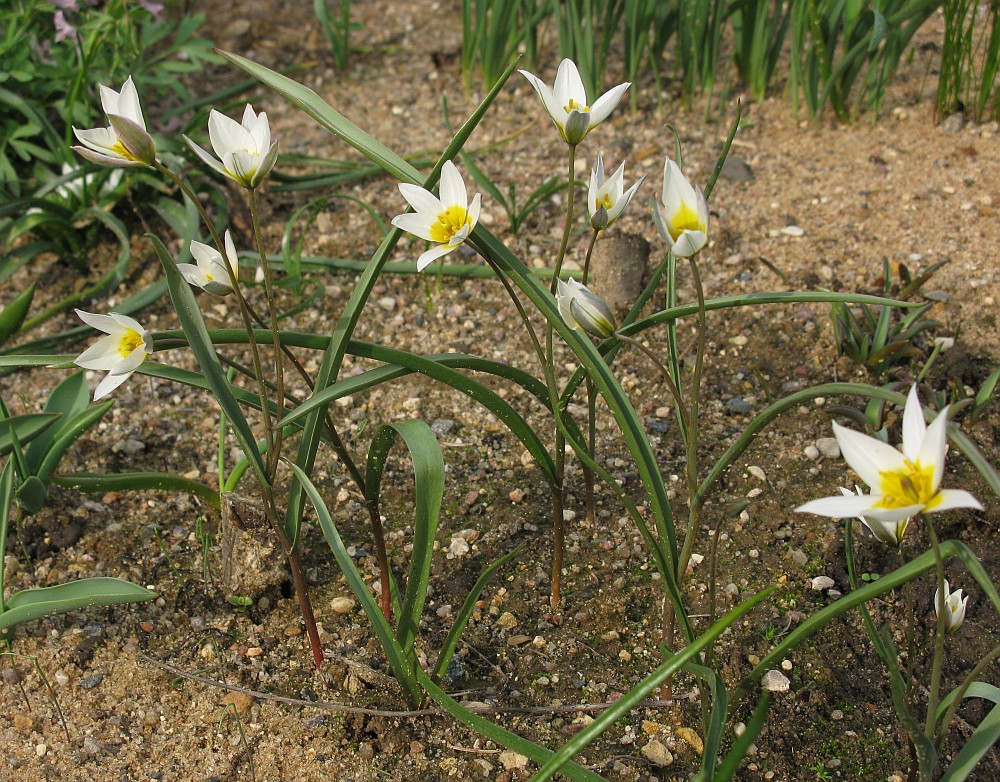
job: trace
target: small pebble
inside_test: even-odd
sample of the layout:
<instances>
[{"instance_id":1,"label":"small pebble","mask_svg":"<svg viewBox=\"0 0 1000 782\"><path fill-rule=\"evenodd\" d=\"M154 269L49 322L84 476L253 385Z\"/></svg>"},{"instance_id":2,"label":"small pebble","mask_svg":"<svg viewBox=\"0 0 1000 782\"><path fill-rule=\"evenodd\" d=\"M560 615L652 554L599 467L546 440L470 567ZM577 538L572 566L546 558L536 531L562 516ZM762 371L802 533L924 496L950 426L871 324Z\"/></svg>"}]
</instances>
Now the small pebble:
<instances>
[{"instance_id":1,"label":"small pebble","mask_svg":"<svg viewBox=\"0 0 1000 782\"><path fill-rule=\"evenodd\" d=\"M511 751L505 751L500 753L498 759L505 770L511 771L526 769L530 760L525 755Z\"/></svg>"},{"instance_id":2,"label":"small pebble","mask_svg":"<svg viewBox=\"0 0 1000 782\"><path fill-rule=\"evenodd\" d=\"M377 303L380 308L387 311L394 311L396 307L396 301L394 297L387 296L379 299Z\"/></svg>"},{"instance_id":3,"label":"small pebble","mask_svg":"<svg viewBox=\"0 0 1000 782\"><path fill-rule=\"evenodd\" d=\"M726 404L729 411L738 414L747 414L751 412L752 408L750 404L745 400L741 398L733 398L728 400Z\"/></svg>"},{"instance_id":4,"label":"small pebble","mask_svg":"<svg viewBox=\"0 0 1000 782\"><path fill-rule=\"evenodd\" d=\"M674 759L672 754L662 742L656 739L652 739L647 744L642 747L641 752L644 758L654 766L662 768L671 765Z\"/></svg>"},{"instance_id":5,"label":"small pebble","mask_svg":"<svg viewBox=\"0 0 1000 782\"><path fill-rule=\"evenodd\" d=\"M103 680L106 674L102 673L99 673L86 677L80 681L80 687L86 690L92 689L99 685Z\"/></svg>"},{"instance_id":6,"label":"small pebble","mask_svg":"<svg viewBox=\"0 0 1000 782\"><path fill-rule=\"evenodd\" d=\"M331 603L331 609L338 614L346 614L351 612L355 607L356 603L354 599L346 596L343 596L332 599Z\"/></svg>"},{"instance_id":7,"label":"small pebble","mask_svg":"<svg viewBox=\"0 0 1000 782\"><path fill-rule=\"evenodd\" d=\"M828 576L822 575L824 576L817 576L811 580L811 588L815 591L820 591L828 589L835 586L835 581Z\"/></svg>"},{"instance_id":8,"label":"small pebble","mask_svg":"<svg viewBox=\"0 0 1000 782\"><path fill-rule=\"evenodd\" d=\"M842 720L844 717L844 713L841 709L837 709L832 711L830 716L831 720L836 721Z\"/></svg>"},{"instance_id":9,"label":"small pebble","mask_svg":"<svg viewBox=\"0 0 1000 782\"><path fill-rule=\"evenodd\" d=\"M803 453L809 460L814 461L818 459L822 455L817 447L813 445L809 445L804 449Z\"/></svg>"},{"instance_id":10,"label":"small pebble","mask_svg":"<svg viewBox=\"0 0 1000 782\"><path fill-rule=\"evenodd\" d=\"M770 670L764 674L761 683L764 689L773 692L787 692L790 688L790 681L782 672L775 670Z\"/></svg>"},{"instance_id":11,"label":"small pebble","mask_svg":"<svg viewBox=\"0 0 1000 782\"><path fill-rule=\"evenodd\" d=\"M840 448L836 438L830 437L823 437L816 440L815 446L823 456L832 459L836 459L840 458L841 454Z\"/></svg>"}]
</instances>

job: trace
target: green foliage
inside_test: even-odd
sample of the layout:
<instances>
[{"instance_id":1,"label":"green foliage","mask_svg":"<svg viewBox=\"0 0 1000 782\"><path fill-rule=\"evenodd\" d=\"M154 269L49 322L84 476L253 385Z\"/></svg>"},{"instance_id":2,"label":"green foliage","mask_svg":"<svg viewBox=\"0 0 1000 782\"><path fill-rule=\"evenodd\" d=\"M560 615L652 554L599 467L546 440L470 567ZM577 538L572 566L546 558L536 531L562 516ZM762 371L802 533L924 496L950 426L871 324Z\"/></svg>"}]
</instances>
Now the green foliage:
<instances>
[{"instance_id":1,"label":"green foliage","mask_svg":"<svg viewBox=\"0 0 1000 782\"><path fill-rule=\"evenodd\" d=\"M349 51L349 34L351 29L350 14L350 0L313 0L313 10L328 40L335 65L341 71L346 70Z\"/></svg>"},{"instance_id":2,"label":"green foliage","mask_svg":"<svg viewBox=\"0 0 1000 782\"><path fill-rule=\"evenodd\" d=\"M914 343L914 339L923 332L932 332L939 324L923 317L934 305L935 301L931 300L917 307L901 310L893 307L864 305L852 307L844 303L834 303L831 307L835 340L839 354L847 356L870 372L875 382L883 382L898 370L923 353ZM900 301L910 301L946 261L935 264L914 278L905 265L899 264L899 281L893 281L890 263L885 259L883 266L883 293Z\"/></svg>"},{"instance_id":3,"label":"green foliage","mask_svg":"<svg viewBox=\"0 0 1000 782\"><path fill-rule=\"evenodd\" d=\"M941 3L945 21L945 29L936 99L938 116L943 117L957 111L964 111L976 122L997 117L1000 112L1000 97L996 85L996 78L1000 64L1000 7L995 3L980 3L973 0L945 0Z\"/></svg>"},{"instance_id":4,"label":"green foliage","mask_svg":"<svg viewBox=\"0 0 1000 782\"><path fill-rule=\"evenodd\" d=\"M608 53L623 51L626 80L634 82L647 73L653 75L660 101L665 64L672 61L682 99L688 103L696 94L711 93L720 79L728 85L728 69L732 63L755 101L783 88L787 77L796 107L800 98L811 115L818 115L828 104L841 119L848 119L864 109L879 110L885 90L916 30L941 4L940 0L801 0L571 0L534 0L515 3L504 0L463 0L463 32L462 71L468 84L477 65L485 83L491 83L516 51L522 51L528 70L551 64L539 61L539 41L547 34L556 36L559 57L575 60L591 98L598 95L607 75ZM992 85L999 59L1000 37L979 32L973 39L974 25L962 26L975 2L952 0L953 34L943 57L953 53L950 95L975 95L977 107L986 107L993 99ZM783 51L790 46L790 74L777 70ZM990 10L992 29L999 29L995 10ZM734 41L731 49L723 45L726 39Z\"/></svg>"}]
</instances>

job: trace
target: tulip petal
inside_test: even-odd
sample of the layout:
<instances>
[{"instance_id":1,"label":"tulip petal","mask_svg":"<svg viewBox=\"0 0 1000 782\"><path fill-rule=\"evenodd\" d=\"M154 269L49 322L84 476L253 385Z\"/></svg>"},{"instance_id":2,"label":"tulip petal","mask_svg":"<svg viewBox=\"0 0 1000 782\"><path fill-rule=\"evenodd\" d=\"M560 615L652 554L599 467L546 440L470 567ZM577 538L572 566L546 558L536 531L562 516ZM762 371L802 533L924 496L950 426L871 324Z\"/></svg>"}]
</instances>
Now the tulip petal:
<instances>
[{"instance_id":1,"label":"tulip petal","mask_svg":"<svg viewBox=\"0 0 1000 782\"><path fill-rule=\"evenodd\" d=\"M121 385L129 378L130 374L115 375L108 373L101 381L95 390L94 397L95 402L106 396L116 389Z\"/></svg>"},{"instance_id":2,"label":"tulip petal","mask_svg":"<svg viewBox=\"0 0 1000 782\"><path fill-rule=\"evenodd\" d=\"M467 209L468 199L465 183L453 162L449 160L445 162L442 168L440 180L440 203L447 208L454 205Z\"/></svg>"},{"instance_id":3,"label":"tulip petal","mask_svg":"<svg viewBox=\"0 0 1000 782\"><path fill-rule=\"evenodd\" d=\"M481 202L482 198L480 193L477 193L473 198L472 203L468 206L467 215L471 222L471 226L470 230L475 227L478 223L481 212Z\"/></svg>"},{"instance_id":4,"label":"tulip petal","mask_svg":"<svg viewBox=\"0 0 1000 782\"><path fill-rule=\"evenodd\" d=\"M121 356L118 350L120 339L118 335L106 335L90 346L79 356L74 360L75 364L83 368L88 369L107 371L118 364L121 360Z\"/></svg>"},{"instance_id":5,"label":"tulip petal","mask_svg":"<svg viewBox=\"0 0 1000 782\"><path fill-rule=\"evenodd\" d=\"M145 335L145 328L137 321L129 316L115 312L111 312L110 315L111 319L123 327L133 330L141 335Z\"/></svg>"},{"instance_id":6,"label":"tulip petal","mask_svg":"<svg viewBox=\"0 0 1000 782\"><path fill-rule=\"evenodd\" d=\"M925 506L918 504L894 508L873 508L865 512L864 515L871 520L887 522L896 522L913 516L925 510ZM882 498L875 496L872 498L876 501Z\"/></svg>"},{"instance_id":7,"label":"tulip petal","mask_svg":"<svg viewBox=\"0 0 1000 782\"><path fill-rule=\"evenodd\" d=\"M125 117L136 123L144 132L146 128L143 118L138 93L131 76L129 76L125 82L120 92L117 97L116 108L113 112L105 110L108 115L117 114Z\"/></svg>"},{"instance_id":8,"label":"tulip petal","mask_svg":"<svg viewBox=\"0 0 1000 782\"><path fill-rule=\"evenodd\" d=\"M428 241L433 240L430 230L432 224L424 213L407 213L395 216L390 223L396 227L406 232Z\"/></svg>"},{"instance_id":9,"label":"tulip petal","mask_svg":"<svg viewBox=\"0 0 1000 782\"><path fill-rule=\"evenodd\" d=\"M921 445L924 441L926 426L917 392L917 385L912 384L904 409L902 425L902 447L904 455L912 462L916 462L920 457Z\"/></svg>"},{"instance_id":10,"label":"tulip petal","mask_svg":"<svg viewBox=\"0 0 1000 782\"><path fill-rule=\"evenodd\" d=\"M601 123L607 118L618 104L625 92L629 87L631 83L625 83L615 87L607 92L598 99L591 108L591 125L593 126Z\"/></svg>"},{"instance_id":11,"label":"tulip petal","mask_svg":"<svg viewBox=\"0 0 1000 782\"><path fill-rule=\"evenodd\" d=\"M572 60L567 58L562 60L558 68L553 90L554 96L566 111L565 106L569 105L570 100L576 101L580 110L589 105L585 88L576 65Z\"/></svg>"},{"instance_id":12,"label":"tulip petal","mask_svg":"<svg viewBox=\"0 0 1000 782\"><path fill-rule=\"evenodd\" d=\"M926 512L939 512L959 508L970 508L978 510L984 510L983 506L979 502L971 493L963 490L957 490L945 489L939 491L935 496L933 504L926 508Z\"/></svg>"},{"instance_id":13,"label":"tulip petal","mask_svg":"<svg viewBox=\"0 0 1000 782\"><path fill-rule=\"evenodd\" d=\"M214 151L221 158L224 154L247 149L253 145L253 138L241 124L214 109L210 113L208 127L210 140Z\"/></svg>"},{"instance_id":14,"label":"tulip petal","mask_svg":"<svg viewBox=\"0 0 1000 782\"><path fill-rule=\"evenodd\" d=\"M833 429L843 456L850 466L869 487L877 488L881 486L880 472L900 470L905 466L905 458L900 452L888 445L874 438L841 426L834 421Z\"/></svg>"},{"instance_id":15,"label":"tulip petal","mask_svg":"<svg viewBox=\"0 0 1000 782\"><path fill-rule=\"evenodd\" d=\"M91 327L109 334L117 330L117 321L109 315L88 312L78 309L74 310L78 317Z\"/></svg>"},{"instance_id":16,"label":"tulip petal","mask_svg":"<svg viewBox=\"0 0 1000 782\"><path fill-rule=\"evenodd\" d=\"M109 374L114 375L128 375L135 371L144 361L147 354L141 347L138 347L119 362L116 366L109 370Z\"/></svg>"},{"instance_id":17,"label":"tulip petal","mask_svg":"<svg viewBox=\"0 0 1000 782\"><path fill-rule=\"evenodd\" d=\"M218 173L224 175L228 175L224 167L221 162L184 134L183 138L195 154L207 165Z\"/></svg>"},{"instance_id":18,"label":"tulip petal","mask_svg":"<svg viewBox=\"0 0 1000 782\"><path fill-rule=\"evenodd\" d=\"M435 260L453 251L458 245L453 246L445 244L441 244L433 247L422 254L417 261L417 270L421 271Z\"/></svg>"},{"instance_id":19,"label":"tulip petal","mask_svg":"<svg viewBox=\"0 0 1000 782\"><path fill-rule=\"evenodd\" d=\"M933 473L931 486L932 491L936 491L940 485L943 475L945 459L947 448L947 425L948 409L947 405L927 428L919 447L917 458L922 466L933 465Z\"/></svg>"},{"instance_id":20,"label":"tulip petal","mask_svg":"<svg viewBox=\"0 0 1000 782\"><path fill-rule=\"evenodd\" d=\"M399 183L398 188L400 192L413 209L420 213L424 213L436 220L437 216L440 212L444 211L444 207L439 199L423 188L409 183Z\"/></svg>"},{"instance_id":21,"label":"tulip petal","mask_svg":"<svg viewBox=\"0 0 1000 782\"><path fill-rule=\"evenodd\" d=\"M833 496L813 500L795 508L795 512L803 512L835 518L845 518L868 515L877 499L869 495L851 495L849 496Z\"/></svg>"}]
</instances>

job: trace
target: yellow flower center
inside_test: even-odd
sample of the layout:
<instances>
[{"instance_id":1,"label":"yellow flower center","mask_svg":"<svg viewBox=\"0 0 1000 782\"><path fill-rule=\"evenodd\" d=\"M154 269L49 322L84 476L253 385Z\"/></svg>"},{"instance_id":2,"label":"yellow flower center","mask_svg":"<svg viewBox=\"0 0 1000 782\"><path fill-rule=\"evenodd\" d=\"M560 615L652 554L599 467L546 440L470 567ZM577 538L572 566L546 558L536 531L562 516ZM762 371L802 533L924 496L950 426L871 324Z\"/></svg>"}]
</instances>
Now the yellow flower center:
<instances>
[{"instance_id":1,"label":"yellow flower center","mask_svg":"<svg viewBox=\"0 0 1000 782\"><path fill-rule=\"evenodd\" d=\"M589 106L582 106L576 102L574 98L570 98L567 105L563 107L567 114L574 110L575 110L581 113L587 113L591 110Z\"/></svg>"},{"instance_id":2,"label":"yellow flower center","mask_svg":"<svg viewBox=\"0 0 1000 782\"><path fill-rule=\"evenodd\" d=\"M454 205L449 207L444 211L438 214L436 222L430 228L430 234L433 241L440 244L449 244L454 236L465 226L472 227L472 221L466 210L460 206Z\"/></svg>"},{"instance_id":3,"label":"yellow flower center","mask_svg":"<svg viewBox=\"0 0 1000 782\"><path fill-rule=\"evenodd\" d=\"M602 197L598 197L595 201L595 211L599 210L603 206L606 210L610 211L612 207L612 203L611 198L609 193L605 193Z\"/></svg>"},{"instance_id":4,"label":"yellow flower center","mask_svg":"<svg viewBox=\"0 0 1000 782\"><path fill-rule=\"evenodd\" d=\"M880 472L881 483L880 488L882 497L877 506L881 508L892 509L915 505L922 505L927 509L931 509L940 502L940 495L933 490L934 465L923 465L918 461L914 463L906 460L903 466L897 470Z\"/></svg>"},{"instance_id":5,"label":"yellow flower center","mask_svg":"<svg viewBox=\"0 0 1000 782\"><path fill-rule=\"evenodd\" d=\"M143 343L142 335L133 329L128 329L121 337L118 346L118 351L122 358L126 358Z\"/></svg>"},{"instance_id":6,"label":"yellow flower center","mask_svg":"<svg viewBox=\"0 0 1000 782\"><path fill-rule=\"evenodd\" d=\"M128 151L123 145L120 140L116 140L116 141L111 148L111 151L128 160L136 161L138 159Z\"/></svg>"},{"instance_id":7,"label":"yellow flower center","mask_svg":"<svg viewBox=\"0 0 1000 782\"><path fill-rule=\"evenodd\" d=\"M696 211L686 204L682 204L675 214L671 218L668 228L671 238L676 242L685 230L696 231L706 231L706 226L700 220Z\"/></svg>"}]
</instances>

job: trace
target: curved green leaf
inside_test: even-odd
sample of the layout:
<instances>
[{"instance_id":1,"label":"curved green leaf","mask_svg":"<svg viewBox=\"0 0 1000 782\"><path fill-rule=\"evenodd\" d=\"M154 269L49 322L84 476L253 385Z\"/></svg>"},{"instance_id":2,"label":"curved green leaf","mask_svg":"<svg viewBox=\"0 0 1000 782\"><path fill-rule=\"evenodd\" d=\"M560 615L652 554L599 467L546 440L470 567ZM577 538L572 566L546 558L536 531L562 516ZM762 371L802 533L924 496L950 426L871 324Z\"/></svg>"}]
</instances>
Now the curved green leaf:
<instances>
[{"instance_id":1,"label":"curved green leaf","mask_svg":"<svg viewBox=\"0 0 1000 782\"><path fill-rule=\"evenodd\" d=\"M219 492L206 484L170 473L146 472L103 474L80 472L50 475L52 483L87 493L155 490L190 494L199 498L216 510L220 508Z\"/></svg>"},{"instance_id":2,"label":"curved green leaf","mask_svg":"<svg viewBox=\"0 0 1000 782\"><path fill-rule=\"evenodd\" d=\"M414 531L410 567L396 633L397 642L405 655L411 656L425 602L435 537L444 489L444 462L436 436L423 420L412 419L401 422L385 424L377 430L370 447L365 475L366 483L366 503L378 509L383 474L389 451L398 436L402 437L410 453L413 467L415 494L415 506Z\"/></svg>"},{"instance_id":3,"label":"curved green leaf","mask_svg":"<svg viewBox=\"0 0 1000 782\"><path fill-rule=\"evenodd\" d=\"M156 598L155 592L121 579L106 577L93 577L49 587L27 589L14 594L6 603L7 609L0 617L0 631L33 620L93 606L102 606L147 601Z\"/></svg>"},{"instance_id":4,"label":"curved green leaf","mask_svg":"<svg viewBox=\"0 0 1000 782\"><path fill-rule=\"evenodd\" d=\"M0 421L0 456L10 454L14 447L15 437L19 446L23 446L55 424L62 416L57 413L39 413L14 416Z\"/></svg>"},{"instance_id":5,"label":"curved green leaf","mask_svg":"<svg viewBox=\"0 0 1000 782\"><path fill-rule=\"evenodd\" d=\"M16 297L0 311L0 346L4 343L19 329L29 310L36 287L32 284L24 291Z\"/></svg>"},{"instance_id":6,"label":"curved green leaf","mask_svg":"<svg viewBox=\"0 0 1000 782\"><path fill-rule=\"evenodd\" d=\"M411 705L416 706L421 698L421 690L414 673L420 668L411 652L409 656L404 654L393 631L343 542L335 523L322 497L309 477L297 464L285 461L300 483L314 508L325 537L344 576L367 616L387 658L388 663Z\"/></svg>"},{"instance_id":7,"label":"curved green leaf","mask_svg":"<svg viewBox=\"0 0 1000 782\"><path fill-rule=\"evenodd\" d=\"M982 757L992 749L1000 740L1000 705L996 705L981 722L955 757L943 776L940 778L940 782L961 782L969 777Z\"/></svg>"},{"instance_id":8,"label":"curved green leaf","mask_svg":"<svg viewBox=\"0 0 1000 782\"><path fill-rule=\"evenodd\" d=\"M114 404L114 400L110 400L98 404L79 413L61 424L55 440L43 454L34 474L45 481L48 475L57 469L58 465L68 448L88 429L100 420L103 416Z\"/></svg>"}]
</instances>

